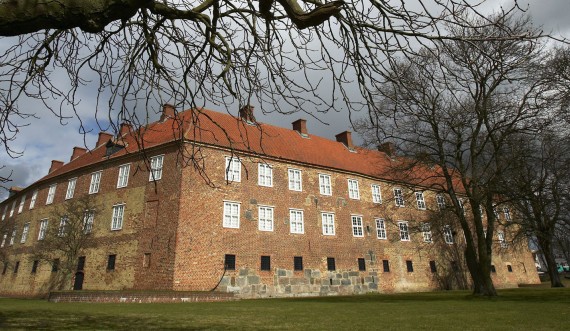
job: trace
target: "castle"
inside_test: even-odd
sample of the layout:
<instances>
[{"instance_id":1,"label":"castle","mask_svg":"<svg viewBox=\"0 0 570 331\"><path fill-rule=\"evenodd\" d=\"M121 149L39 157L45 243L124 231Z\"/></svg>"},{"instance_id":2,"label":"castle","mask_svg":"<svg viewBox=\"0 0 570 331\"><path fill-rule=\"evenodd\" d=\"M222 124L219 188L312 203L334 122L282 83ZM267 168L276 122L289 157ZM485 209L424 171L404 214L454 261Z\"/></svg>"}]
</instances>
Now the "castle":
<instances>
[{"instance_id":1,"label":"castle","mask_svg":"<svg viewBox=\"0 0 570 331\"><path fill-rule=\"evenodd\" d=\"M253 107L243 107L238 117L203 109L176 112L173 106L165 105L160 120L140 129L124 123L116 136L101 131L94 149L74 148L69 162L53 161L48 174L28 187L17 191L0 204L2 219L0 295L36 296L46 292L62 258L53 253L51 261L39 259L32 253L38 244L49 239L47 228L60 226L60 235L65 235L65 221L53 217L54 208L86 195L98 203L99 211L86 217L85 232L91 243L82 248L67 289L104 290L156 290L232 292L241 297L263 297L350 294L374 292L424 291L442 288L442 272L466 276L459 253L457 260L443 260L440 247L457 248L462 239L461 233L448 227L438 230L425 225L430 215L445 207L445 196L428 188L414 187L384 172L395 158L391 149L369 150L352 145L351 132L339 133L334 141L310 134L303 119L298 120L288 129L255 122ZM531 254L526 247L508 246L500 231L493 259L493 279L496 287L515 287L520 283L539 283ZM515 217L505 208L503 217Z\"/></svg>"}]
</instances>

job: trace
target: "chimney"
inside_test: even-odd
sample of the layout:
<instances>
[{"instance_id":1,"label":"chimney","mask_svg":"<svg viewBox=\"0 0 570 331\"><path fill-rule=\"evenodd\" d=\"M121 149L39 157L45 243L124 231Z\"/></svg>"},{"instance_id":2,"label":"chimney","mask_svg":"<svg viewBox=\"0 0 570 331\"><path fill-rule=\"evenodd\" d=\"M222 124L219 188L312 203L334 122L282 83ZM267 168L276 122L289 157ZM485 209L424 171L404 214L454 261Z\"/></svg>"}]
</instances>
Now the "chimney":
<instances>
[{"instance_id":1,"label":"chimney","mask_svg":"<svg viewBox=\"0 0 570 331\"><path fill-rule=\"evenodd\" d=\"M163 105L163 108L162 113L160 118L160 122L163 122L169 118L174 118L175 116L175 107L172 105L167 103Z\"/></svg>"},{"instance_id":2,"label":"chimney","mask_svg":"<svg viewBox=\"0 0 570 331\"><path fill-rule=\"evenodd\" d=\"M107 143L109 140L113 138L113 135L110 134L105 132L100 132L99 135L98 140L96 144L96 147L100 146Z\"/></svg>"},{"instance_id":3,"label":"chimney","mask_svg":"<svg viewBox=\"0 0 570 331\"><path fill-rule=\"evenodd\" d=\"M80 147L74 147L73 150L72 155L70 159L70 161L71 161L84 154L87 152L87 149Z\"/></svg>"},{"instance_id":4,"label":"chimney","mask_svg":"<svg viewBox=\"0 0 570 331\"><path fill-rule=\"evenodd\" d=\"M292 123L293 129L294 130L305 136L308 135L308 131L306 125L306 120L304 119L299 119Z\"/></svg>"},{"instance_id":5,"label":"chimney","mask_svg":"<svg viewBox=\"0 0 570 331\"><path fill-rule=\"evenodd\" d=\"M132 126L130 123L122 122L120 126L119 136L122 137L131 132L132 128Z\"/></svg>"},{"instance_id":6,"label":"chimney","mask_svg":"<svg viewBox=\"0 0 570 331\"><path fill-rule=\"evenodd\" d=\"M343 143L347 148L352 149L354 148L354 146L352 142L351 133L350 131L345 131L341 133L340 133L335 136L336 137L336 141L339 142Z\"/></svg>"},{"instance_id":7,"label":"chimney","mask_svg":"<svg viewBox=\"0 0 570 331\"><path fill-rule=\"evenodd\" d=\"M63 161L53 160L51 162L51 166L48 173L51 173L56 170L63 166L64 162Z\"/></svg>"},{"instance_id":8,"label":"chimney","mask_svg":"<svg viewBox=\"0 0 570 331\"><path fill-rule=\"evenodd\" d=\"M23 188L15 186L13 186L9 188L9 197L11 197L15 195L21 191L23 190Z\"/></svg>"},{"instance_id":9,"label":"chimney","mask_svg":"<svg viewBox=\"0 0 570 331\"><path fill-rule=\"evenodd\" d=\"M244 121L250 123L254 123L257 121L256 120L253 113L254 111L254 106L248 105L244 105L239 111L239 117Z\"/></svg>"},{"instance_id":10,"label":"chimney","mask_svg":"<svg viewBox=\"0 0 570 331\"><path fill-rule=\"evenodd\" d=\"M383 152L389 156L394 156L396 153L396 148L394 143L392 142L387 142L378 146L378 150L382 152Z\"/></svg>"}]
</instances>

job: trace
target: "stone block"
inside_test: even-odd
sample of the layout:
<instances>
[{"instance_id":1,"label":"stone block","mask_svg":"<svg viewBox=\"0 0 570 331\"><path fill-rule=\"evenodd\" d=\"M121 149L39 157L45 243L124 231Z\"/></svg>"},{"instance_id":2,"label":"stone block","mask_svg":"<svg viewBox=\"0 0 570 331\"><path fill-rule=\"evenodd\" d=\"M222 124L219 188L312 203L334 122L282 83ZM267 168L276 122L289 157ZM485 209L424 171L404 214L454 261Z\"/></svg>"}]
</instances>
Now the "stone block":
<instances>
[{"instance_id":1,"label":"stone block","mask_svg":"<svg viewBox=\"0 0 570 331\"><path fill-rule=\"evenodd\" d=\"M351 271L348 273L349 277L356 277L360 276L360 272L356 271Z\"/></svg>"},{"instance_id":2,"label":"stone block","mask_svg":"<svg viewBox=\"0 0 570 331\"><path fill-rule=\"evenodd\" d=\"M341 280L339 279L333 279L331 283L331 285L336 286L341 285Z\"/></svg>"},{"instance_id":3,"label":"stone block","mask_svg":"<svg viewBox=\"0 0 570 331\"><path fill-rule=\"evenodd\" d=\"M311 277L316 278L321 278L321 274L320 270L312 270L312 273Z\"/></svg>"},{"instance_id":4,"label":"stone block","mask_svg":"<svg viewBox=\"0 0 570 331\"><path fill-rule=\"evenodd\" d=\"M277 272L277 276L280 277L285 277L287 273L285 269L278 269Z\"/></svg>"},{"instance_id":5,"label":"stone block","mask_svg":"<svg viewBox=\"0 0 570 331\"><path fill-rule=\"evenodd\" d=\"M278 284L281 285L290 285L290 278L286 277L280 277L278 281Z\"/></svg>"},{"instance_id":6,"label":"stone block","mask_svg":"<svg viewBox=\"0 0 570 331\"><path fill-rule=\"evenodd\" d=\"M350 279L341 279L340 283L342 284L340 285L352 285L352 283Z\"/></svg>"},{"instance_id":7,"label":"stone block","mask_svg":"<svg viewBox=\"0 0 570 331\"><path fill-rule=\"evenodd\" d=\"M305 278L291 278L290 280L290 284L293 285L304 285L308 283L308 280Z\"/></svg>"},{"instance_id":8,"label":"stone block","mask_svg":"<svg viewBox=\"0 0 570 331\"><path fill-rule=\"evenodd\" d=\"M248 284L253 285L259 284L260 282L260 277L258 276L248 276L247 279Z\"/></svg>"},{"instance_id":9,"label":"stone block","mask_svg":"<svg viewBox=\"0 0 570 331\"><path fill-rule=\"evenodd\" d=\"M240 269L239 272L239 276L247 276L249 273L249 269L245 268L244 269Z\"/></svg>"},{"instance_id":10,"label":"stone block","mask_svg":"<svg viewBox=\"0 0 570 331\"><path fill-rule=\"evenodd\" d=\"M378 289L378 284L376 283L368 283L368 285L367 285L370 290L372 290L377 291Z\"/></svg>"}]
</instances>

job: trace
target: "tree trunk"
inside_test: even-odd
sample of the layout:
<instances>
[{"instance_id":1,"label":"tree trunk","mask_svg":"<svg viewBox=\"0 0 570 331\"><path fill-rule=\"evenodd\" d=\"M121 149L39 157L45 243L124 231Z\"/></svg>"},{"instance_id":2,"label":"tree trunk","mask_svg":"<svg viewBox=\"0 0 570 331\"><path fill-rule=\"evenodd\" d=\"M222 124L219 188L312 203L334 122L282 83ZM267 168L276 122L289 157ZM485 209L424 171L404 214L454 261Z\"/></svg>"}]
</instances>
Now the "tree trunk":
<instances>
[{"instance_id":1,"label":"tree trunk","mask_svg":"<svg viewBox=\"0 0 570 331\"><path fill-rule=\"evenodd\" d=\"M472 246L467 245L465 252L465 257L466 261L473 283L473 294L475 295L491 297L493 296L497 296L497 293L491 278L489 270L485 266L487 262L477 258L476 254L473 250Z\"/></svg>"},{"instance_id":2,"label":"tree trunk","mask_svg":"<svg viewBox=\"0 0 570 331\"><path fill-rule=\"evenodd\" d=\"M538 238L538 242L540 246L546 261L548 272L550 279L551 283L551 287L555 288L556 287L564 287L561 281L560 276L557 270L557 267L552 249L551 241L547 239L542 238Z\"/></svg>"}]
</instances>

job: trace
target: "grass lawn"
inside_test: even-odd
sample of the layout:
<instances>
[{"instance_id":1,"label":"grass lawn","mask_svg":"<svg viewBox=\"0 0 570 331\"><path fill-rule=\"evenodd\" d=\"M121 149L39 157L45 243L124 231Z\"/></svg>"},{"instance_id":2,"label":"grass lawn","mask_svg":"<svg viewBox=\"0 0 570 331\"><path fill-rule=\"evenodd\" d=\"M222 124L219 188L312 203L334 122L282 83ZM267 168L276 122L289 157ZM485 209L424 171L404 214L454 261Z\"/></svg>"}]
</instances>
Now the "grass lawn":
<instances>
[{"instance_id":1,"label":"grass lawn","mask_svg":"<svg viewBox=\"0 0 570 331\"><path fill-rule=\"evenodd\" d=\"M404 330L432 329L445 330L483 330L488 329L511 330L548 330L567 329L570 324L570 288L558 289L540 287L500 290L500 297L492 299L473 298L469 292L461 291L383 295L379 294L357 296L295 299L244 300L233 302L161 304L135 304L51 303L39 300L0 299L0 329L49 329L66 330L99 329L137 330L142 329L168 329L203 330L207 329L258 330L274 329L307 330L375 330L385 329Z\"/></svg>"}]
</instances>

